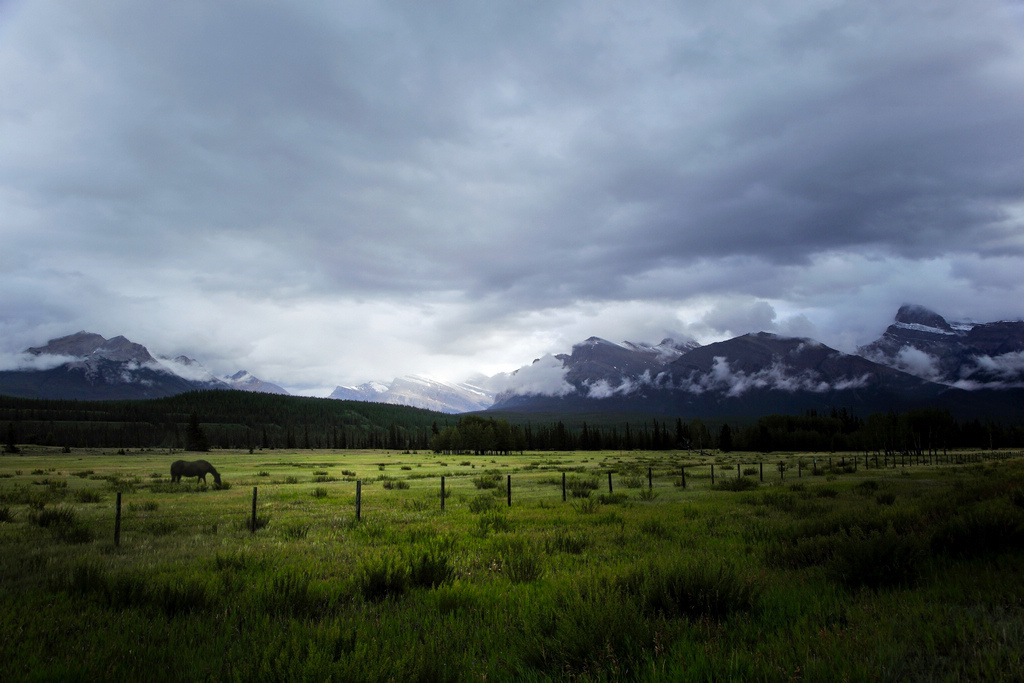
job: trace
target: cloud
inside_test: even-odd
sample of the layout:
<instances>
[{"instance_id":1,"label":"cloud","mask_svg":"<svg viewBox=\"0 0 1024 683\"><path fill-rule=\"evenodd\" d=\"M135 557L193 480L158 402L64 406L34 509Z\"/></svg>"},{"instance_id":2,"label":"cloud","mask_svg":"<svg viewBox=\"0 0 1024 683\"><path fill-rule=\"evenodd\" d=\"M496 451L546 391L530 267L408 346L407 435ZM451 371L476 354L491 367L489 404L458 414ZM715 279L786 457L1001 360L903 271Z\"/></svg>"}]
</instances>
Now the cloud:
<instances>
[{"instance_id":1,"label":"cloud","mask_svg":"<svg viewBox=\"0 0 1024 683\"><path fill-rule=\"evenodd\" d=\"M709 372L702 374L695 371L687 377L677 378L675 388L697 394L708 392L721 392L730 397L738 397L752 390L772 390L789 392L804 391L822 393L834 390L842 390L864 387L871 380L868 375L843 379L831 384L823 379L820 373L811 370L795 373L782 362L777 360L767 367L752 373L732 369L727 358L720 356L715 356Z\"/></svg>"},{"instance_id":2,"label":"cloud","mask_svg":"<svg viewBox=\"0 0 1024 683\"><path fill-rule=\"evenodd\" d=\"M513 395L534 395L563 396L574 392L575 388L566 379L567 370L559 359L550 356L545 356L511 374L507 386L504 391Z\"/></svg>"},{"instance_id":3,"label":"cloud","mask_svg":"<svg viewBox=\"0 0 1024 683\"><path fill-rule=\"evenodd\" d=\"M82 360L75 357L52 354L35 354L23 353L6 353L0 354L0 371L21 370L28 370L43 371L55 368L65 364Z\"/></svg>"},{"instance_id":4,"label":"cloud","mask_svg":"<svg viewBox=\"0 0 1024 683\"><path fill-rule=\"evenodd\" d=\"M454 4L425 8L414 3L302 4L218 0L159 3L123 0L80 7L41 0L4 5L0 65L0 197L4 249L0 256L0 330L10 351L81 328L190 354L227 373L240 365L283 384L327 387L414 372L451 377L474 369L507 370L591 336L646 341L690 334L703 341L759 330L813 336L844 350L873 338L903 300L919 301L957 317L999 318L1021 315L1024 149L1024 45L1018 10L999 1L914 0L891 4L779 2L768 13L748 3L583 2Z\"/></svg>"},{"instance_id":5,"label":"cloud","mask_svg":"<svg viewBox=\"0 0 1024 683\"><path fill-rule=\"evenodd\" d=\"M942 376L938 358L926 352L911 346L905 346L897 352L895 368L905 372L930 381L938 381Z\"/></svg>"}]
</instances>

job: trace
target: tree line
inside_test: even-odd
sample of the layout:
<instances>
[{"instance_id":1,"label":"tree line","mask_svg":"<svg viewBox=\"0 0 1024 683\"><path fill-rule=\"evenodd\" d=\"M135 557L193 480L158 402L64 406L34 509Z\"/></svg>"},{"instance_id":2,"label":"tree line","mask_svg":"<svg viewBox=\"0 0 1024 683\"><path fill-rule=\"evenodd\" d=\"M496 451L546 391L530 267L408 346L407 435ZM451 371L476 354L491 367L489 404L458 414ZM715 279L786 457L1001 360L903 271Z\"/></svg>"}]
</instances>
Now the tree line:
<instances>
[{"instance_id":1,"label":"tree line","mask_svg":"<svg viewBox=\"0 0 1024 683\"><path fill-rule=\"evenodd\" d=\"M19 443L70 447L206 449L363 449L430 450L440 453L504 454L524 451L669 450L710 451L854 451L882 453L929 452L961 448L1024 448L1024 426L1007 422L956 419L948 410L932 409L874 414L861 418L846 408L792 415L770 415L751 420L717 421L677 418L602 416L593 421L569 422L570 416L534 422L535 415L484 416L479 414L455 416L405 406L229 391L205 391L152 400L99 402L38 400L0 397L0 425L5 425L5 450L12 453Z\"/></svg>"}]
</instances>

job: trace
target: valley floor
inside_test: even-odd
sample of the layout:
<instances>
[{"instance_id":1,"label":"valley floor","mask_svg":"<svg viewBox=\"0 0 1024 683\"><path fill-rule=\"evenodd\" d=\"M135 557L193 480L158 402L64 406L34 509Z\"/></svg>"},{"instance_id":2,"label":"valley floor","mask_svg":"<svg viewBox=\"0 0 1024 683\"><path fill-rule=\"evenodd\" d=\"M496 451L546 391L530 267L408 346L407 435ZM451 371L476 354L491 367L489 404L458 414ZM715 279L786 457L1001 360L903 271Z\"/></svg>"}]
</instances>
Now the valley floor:
<instances>
[{"instance_id":1,"label":"valley floor","mask_svg":"<svg viewBox=\"0 0 1024 683\"><path fill-rule=\"evenodd\" d=\"M1024 680L1024 454L961 452L936 460L865 462L851 454L528 453L510 456L472 456L376 451L215 451L201 455L219 469L224 486L169 482L170 462L199 455L150 450L122 453L29 447L0 459L0 674L4 681L58 679L451 681L466 680Z\"/></svg>"}]
</instances>

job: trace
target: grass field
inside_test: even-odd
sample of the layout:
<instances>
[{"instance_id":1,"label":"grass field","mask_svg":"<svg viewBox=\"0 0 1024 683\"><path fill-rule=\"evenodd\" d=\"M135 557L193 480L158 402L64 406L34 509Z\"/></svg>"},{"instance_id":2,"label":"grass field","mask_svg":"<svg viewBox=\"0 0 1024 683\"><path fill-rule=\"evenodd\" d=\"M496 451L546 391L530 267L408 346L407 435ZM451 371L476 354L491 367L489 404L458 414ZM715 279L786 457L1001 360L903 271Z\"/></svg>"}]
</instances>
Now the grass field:
<instances>
[{"instance_id":1,"label":"grass field","mask_svg":"<svg viewBox=\"0 0 1024 683\"><path fill-rule=\"evenodd\" d=\"M531 453L508 456L453 456L375 451L216 451L203 455L219 469L225 487L170 483L169 466L181 453L72 451L29 446L0 460L0 680L90 679L439 681L475 680L1024 680L1024 459L1018 454L957 454L940 464L852 462L852 455L774 454L763 456L739 453L699 456L682 453ZM120 543L115 545L116 493L121 493ZM356 481L361 485L360 518L356 519ZM256 530L252 529L253 488L257 492ZM441 476L448 494L441 510Z\"/></svg>"}]
</instances>

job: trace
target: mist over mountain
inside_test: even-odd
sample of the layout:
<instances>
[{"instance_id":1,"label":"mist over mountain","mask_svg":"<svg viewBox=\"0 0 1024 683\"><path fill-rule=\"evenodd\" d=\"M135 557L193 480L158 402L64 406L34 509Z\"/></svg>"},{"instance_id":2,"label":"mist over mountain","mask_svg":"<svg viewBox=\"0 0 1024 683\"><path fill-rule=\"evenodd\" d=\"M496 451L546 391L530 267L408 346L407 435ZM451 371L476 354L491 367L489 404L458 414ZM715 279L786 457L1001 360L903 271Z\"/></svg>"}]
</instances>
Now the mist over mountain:
<instances>
[{"instance_id":1,"label":"mist over mountain","mask_svg":"<svg viewBox=\"0 0 1024 683\"><path fill-rule=\"evenodd\" d=\"M416 407L447 413L459 413L483 410L493 405L495 393L486 386L490 379L480 375L476 382L470 381L462 383L448 383L418 376L406 376L394 379L390 384L378 382L368 382L355 387L338 386L329 397L335 399L364 401Z\"/></svg>"},{"instance_id":2,"label":"mist over mountain","mask_svg":"<svg viewBox=\"0 0 1024 683\"><path fill-rule=\"evenodd\" d=\"M922 306L904 305L880 338L849 355L811 339L757 332L702 346L695 341L666 339L659 343L613 342L594 336L574 345L568 354L546 355L515 371L488 377L480 375L455 384L415 375L336 388L329 398L409 406L449 413L495 410L529 412L633 412L704 416L747 416L844 407L865 413L933 406L977 416L1024 415L1024 323L1016 320L987 323L953 322ZM225 389L288 394L281 386L260 379L243 370L226 377L217 377L193 357L154 358L145 347L120 336L110 339L84 331L27 350L16 359L4 359L6 370L0 371L0 394L33 398L117 399L162 397L199 389Z\"/></svg>"},{"instance_id":3,"label":"mist over mountain","mask_svg":"<svg viewBox=\"0 0 1024 683\"><path fill-rule=\"evenodd\" d=\"M904 305L899 310L894 321L879 339L858 349L858 353L864 357L930 381L969 390L1024 387L1024 321L1007 321L984 323L962 322L948 322L940 315L922 306Z\"/></svg>"},{"instance_id":4,"label":"mist over mountain","mask_svg":"<svg viewBox=\"0 0 1024 683\"><path fill-rule=\"evenodd\" d=\"M260 380L243 371L224 379L217 377L198 361L185 355L169 358L154 358L146 347L120 336L108 340L98 334L83 331L49 341L46 345L27 349L12 369L0 371L0 394L29 398L92 400L123 400L167 397L191 391L213 389L255 391L288 394L280 387Z\"/></svg>"}]
</instances>

